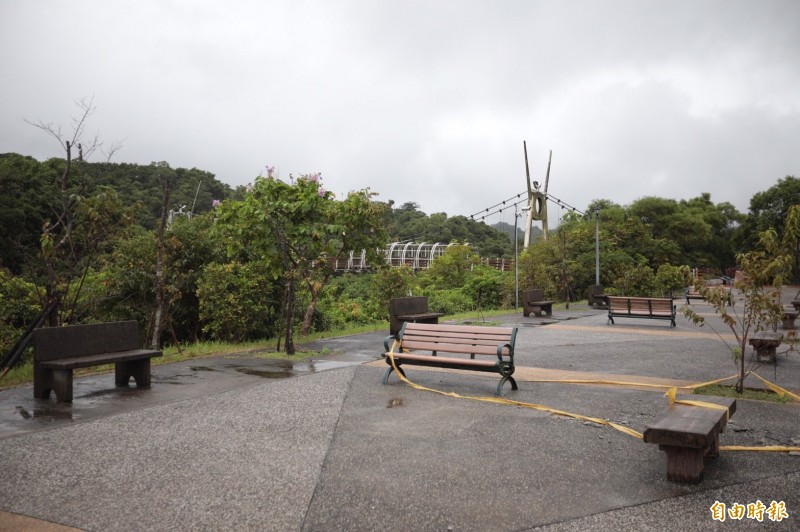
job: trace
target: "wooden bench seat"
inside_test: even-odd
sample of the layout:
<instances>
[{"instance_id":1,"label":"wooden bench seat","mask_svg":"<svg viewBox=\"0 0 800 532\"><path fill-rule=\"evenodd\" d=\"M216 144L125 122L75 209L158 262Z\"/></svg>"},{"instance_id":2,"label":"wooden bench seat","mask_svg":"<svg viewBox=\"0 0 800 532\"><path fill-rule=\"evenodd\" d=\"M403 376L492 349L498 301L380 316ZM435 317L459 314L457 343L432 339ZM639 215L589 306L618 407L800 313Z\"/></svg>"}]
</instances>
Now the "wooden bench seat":
<instances>
[{"instance_id":1,"label":"wooden bench seat","mask_svg":"<svg viewBox=\"0 0 800 532\"><path fill-rule=\"evenodd\" d=\"M724 429L730 416L734 415L736 408L736 400L732 398L695 395L678 395L677 400L690 400L716 404L727 408L727 410L676 403L672 404L644 431L643 436L646 443L658 444L660 449L666 453L666 468L668 481L698 484L703 478L704 458L716 458L719 454L719 435Z\"/></svg>"},{"instance_id":2,"label":"wooden bench seat","mask_svg":"<svg viewBox=\"0 0 800 532\"><path fill-rule=\"evenodd\" d=\"M543 313L548 316L552 316L552 306L555 301L544 300L544 291L540 289L530 289L532 290L523 291L522 295L523 303L523 313L524 317L528 317L533 312L537 317L541 317Z\"/></svg>"},{"instance_id":3,"label":"wooden bench seat","mask_svg":"<svg viewBox=\"0 0 800 532\"><path fill-rule=\"evenodd\" d=\"M676 308L671 298L652 298L636 297L608 296L608 324L614 324L614 317L655 319L670 320L670 327L675 327Z\"/></svg>"},{"instance_id":4,"label":"wooden bench seat","mask_svg":"<svg viewBox=\"0 0 800 532\"><path fill-rule=\"evenodd\" d=\"M54 391L58 402L71 402L73 398L73 369L110 364L115 364L115 384L119 387L127 386L132 377L139 388L148 388L151 383L151 358L163 356L160 350L141 349L138 325L135 321L118 322L62 327L41 328L34 331L34 397L46 400Z\"/></svg>"},{"instance_id":5,"label":"wooden bench seat","mask_svg":"<svg viewBox=\"0 0 800 532\"><path fill-rule=\"evenodd\" d=\"M389 366L383 378L383 384L387 384L389 376L396 369L405 377L402 365L412 365L497 373L502 377L496 389L496 395L500 395L505 382L510 382L513 390L518 390L517 384L512 376L515 370L514 361L514 347L517 331L517 327L492 327L434 324L405 322L397 335L388 336L384 342L385 351L383 356ZM446 353L459 356L439 356L439 353ZM481 354L486 358L475 358Z\"/></svg>"}]
</instances>

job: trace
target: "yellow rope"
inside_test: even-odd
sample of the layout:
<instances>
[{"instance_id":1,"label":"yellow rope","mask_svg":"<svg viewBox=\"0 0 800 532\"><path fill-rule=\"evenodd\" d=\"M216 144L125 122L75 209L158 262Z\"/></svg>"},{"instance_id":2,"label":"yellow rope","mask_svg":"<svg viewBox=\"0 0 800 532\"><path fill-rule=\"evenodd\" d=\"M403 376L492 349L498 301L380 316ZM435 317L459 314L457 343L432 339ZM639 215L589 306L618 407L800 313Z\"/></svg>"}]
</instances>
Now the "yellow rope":
<instances>
[{"instance_id":1,"label":"yellow rope","mask_svg":"<svg viewBox=\"0 0 800 532\"><path fill-rule=\"evenodd\" d=\"M387 355L388 355L392 367L400 380L415 389L450 397L499 404L503 404L527 408L607 426L638 439L643 440L643 434L630 428L605 419L581 415L564 411L541 405L497 397L479 396L469 396L434 389L417 384L407 379L397 366L393 355L398 343L396 339ZM680 400L676 398L677 388L694 388L728 380L739 375L724 378L701 384L670 388L666 395L670 398L670 402L717 409L724 409L729 416L728 408L722 405L700 401ZM800 452L800 447L779 446L748 447L744 446L720 446L719 450L730 451L790 452ZM794 394L776 386L785 393L797 398ZM770 386L770 384L759 376L754 373L753 374ZM587 383L600 383L603 381L583 381ZM554 380L541 382L571 382ZM632 385L634 383L619 383ZM661 387L663 385L650 385Z\"/></svg>"},{"instance_id":2,"label":"yellow rope","mask_svg":"<svg viewBox=\"0 0 800 532\"><path fill-rule=\"evenodd\" d=\"M452 392L445 392L420 385L412 382L405 377L399 370L395 362L393 354L397 342L396 340L388 354L393 368L398 377L405 383L418 390L427 391L450 397L472 400L490 403L505 404L543 411L556 415L573 418L598 424L608 426L639 439L643 439L643 435L637 431L632 429L604 419L580 415L536 404L512 400L499 397L475 396L468 396L462 395Z\"/></svg>"}]
</instances>

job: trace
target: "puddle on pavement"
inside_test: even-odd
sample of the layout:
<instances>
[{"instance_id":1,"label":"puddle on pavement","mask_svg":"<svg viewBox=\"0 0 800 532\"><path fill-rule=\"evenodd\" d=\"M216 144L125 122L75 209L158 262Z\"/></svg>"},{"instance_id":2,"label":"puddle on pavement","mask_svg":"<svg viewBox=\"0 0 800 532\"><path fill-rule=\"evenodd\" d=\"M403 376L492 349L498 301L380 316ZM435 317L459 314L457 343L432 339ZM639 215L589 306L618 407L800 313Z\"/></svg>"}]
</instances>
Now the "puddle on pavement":
<instances>
[{"instance_id":1,"label":"puddle on pavement","mask_svg":"<svg viewBox=\"0 0 800 532\"><path fill-rule=\"evenodd\" d=\"M303 374L314 373L327 370L334 369L360 364L362 362L347 362L328 360L306 360L297 362L284 360L263 360L256 363L246 365L244 364L228 364L224 366L239 373L272 379L277 378L286 378Z\"/></svg>"},{"instance_id":2,"label":"puddle on pavement","mask_svg":"<svg viewBox=\"0 0 800 532\"><path fill-rule=\"evenodd\" d=\"M260 369L245 367L240 367L235 369L236 371L244 374L267 378L287 378L296 374L291 371L267 369Z\"/></svg>"},{"instance_id":3,"label":"puddle on pavement","mask_svg":"<svg viewBox=\"0 0 800 532\"><path fill-rule=\"evenodd\" d=\"M71 408L57 405L53 405L52 407L41 407L30 410L22 406L16 406L15 410L18 415L25 420L36 419L45 419L72 420L73 416Z\"/></svg>"},{"instance_id":4,"label":"puddle on pavement","mask_svg":"<svg viewBox=\"0 0 800 532\"><path fill-rule=\"evenodd\" d=\"M192 371L199 372L214 372L219 371L218 369L207 366L190 366L188 369Z\"/></svg>"}]
</instances>

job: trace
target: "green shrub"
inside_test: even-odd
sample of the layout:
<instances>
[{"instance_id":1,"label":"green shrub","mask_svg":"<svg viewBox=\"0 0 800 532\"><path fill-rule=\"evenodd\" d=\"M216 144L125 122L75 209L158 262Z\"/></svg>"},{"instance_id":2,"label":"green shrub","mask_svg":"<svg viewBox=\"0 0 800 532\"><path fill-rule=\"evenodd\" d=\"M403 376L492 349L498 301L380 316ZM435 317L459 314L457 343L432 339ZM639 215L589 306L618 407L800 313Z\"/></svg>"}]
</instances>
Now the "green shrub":
<instances>
[{"instance_id":1,"label":"green shrub","mask_svg":"<svg viewBox=\"0 0 800 532\"><path fill-rule=\"evenodd\" d=\"M479 307L483 309L490 309L502 307L506 296L506 292L504 284L504 279L509 276L502 271L483 265L475 267L466 277L464 285L461 289L463 293Z\"/></svg>"},{"instance_id":2,"label":"green shrub","mask_svg":"<svg viewBox=\"0 0 800 532\"><path fill-rule=\"evenodd\" d=\"M40 296L39 291L34 284L28 282L21 277L13 277L8 270L0 270L0 356L4 355L14 345L25 330L39 315L41 311Z\"/></svg>"},{"instance_id":3,"label":"green shrub","mask_svg":"<svg viewBox=\"0 0 800 532\"><path fill-rule=\"evenodd\" d=\"M655 275L652 269L644 260L638 264L627 268L622 271L622 275L615 280L613 286L621 295L630 296L651 297L657 294Z\"/></svg>"},{"instance_id":4,"label":"green shrub","mask_svg":"<svg viewBox=\"0 0 800 532\"><path fill-rule=\"evenodd\" d=\"M455 314L474 310L475 306L475 302L460 289L452 289L450 290L437 290L426 293L428 300L428 307L431 312L440 312L446 314Z\"/></svg>"},{"instance_id":5,"label":"green shrub","mask_svg":"<svg viewBox=\"0 0 800 532\"><path fill-rule=\"evenodd\" d=\"M200 308L200 318L203 324L203 331L216 340L234 342L271 337L275 335L275 324L279 315L281 291L273 283L269 267L261 262L252 262L244 264L232 262L225 264L212 263L206 266L199 279L197 292Z\"/></svg>"}]
</instances>

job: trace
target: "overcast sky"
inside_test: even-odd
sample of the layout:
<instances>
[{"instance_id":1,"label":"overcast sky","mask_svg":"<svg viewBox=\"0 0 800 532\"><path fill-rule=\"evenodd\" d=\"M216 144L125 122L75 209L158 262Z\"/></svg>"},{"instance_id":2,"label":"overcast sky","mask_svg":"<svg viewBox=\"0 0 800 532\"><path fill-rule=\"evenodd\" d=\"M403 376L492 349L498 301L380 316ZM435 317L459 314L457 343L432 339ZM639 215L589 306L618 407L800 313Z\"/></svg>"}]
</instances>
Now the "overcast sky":
<instances>
[{"instance_id":1,"label":"overcast sky","mask_svg":"<svg viewBox=\"0 0 800 532\"><path fill-rule=\"evenodd\" d=\"M715 204L727 200L746 213L750 198L787 175L800 176L800 3L796 1L669 1L339 0L111 1L0 0L0 152L16 152L42 160L61 155L57 142L24 120L51 122L69 131L76 100L93 97L96 108L87 133L99 132L106 145L124 140L124 146L111 161L146 164L166 160L172 167L199 168L234 186L250 182L272 164L282 175L322 172L324 187L339 194L368 187L383 201L416 202L424 212L469 215L526 190L523 141L527 141L532 178L543 182L549 150L553 151L549 193L582 210L594 199L605 198L625 206L644 195L688 199L709 191ZM513 223L513 215L504 213L487 221ZM551 219L561 214L558 206L549 206Z\"/></svg>"}]
</instances>

